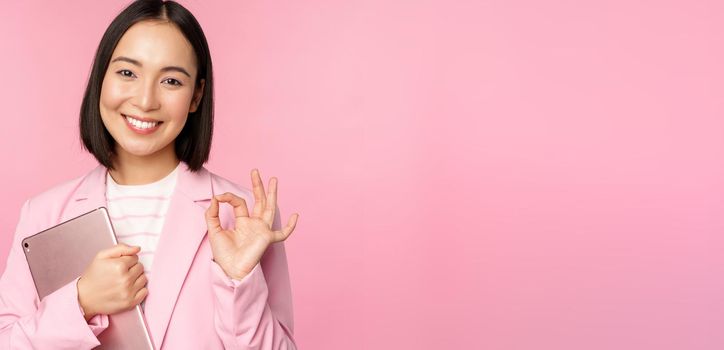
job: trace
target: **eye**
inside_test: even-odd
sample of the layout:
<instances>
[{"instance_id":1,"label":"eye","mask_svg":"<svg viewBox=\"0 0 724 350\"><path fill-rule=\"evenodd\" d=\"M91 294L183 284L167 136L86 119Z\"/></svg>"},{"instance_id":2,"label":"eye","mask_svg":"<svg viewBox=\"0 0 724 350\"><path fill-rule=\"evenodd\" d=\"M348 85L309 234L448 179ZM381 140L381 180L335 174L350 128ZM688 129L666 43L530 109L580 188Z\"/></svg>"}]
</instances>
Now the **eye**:
<instances>
[{"instance_id":1,"label":"eye","mask_svg":"<svg viewBox=\"0 0 724 350\"><path fill-rule=\"evenodd\" d=\"M118 71L115 73L119 74L124 77L130 78L135 76L132 72L126 69L123 69Z\"/></svg>"},{"instance_id":2,"label":"eye","mask_svg":"<svg viewBox=\"0 0 724 350\"><path fill-rule=\"evenodd\" d=\"M183 84L179 81L177 79L169 78L163 81L170 82L171 85L176 86L182 86Z\"/></svg>"}]
</instances>

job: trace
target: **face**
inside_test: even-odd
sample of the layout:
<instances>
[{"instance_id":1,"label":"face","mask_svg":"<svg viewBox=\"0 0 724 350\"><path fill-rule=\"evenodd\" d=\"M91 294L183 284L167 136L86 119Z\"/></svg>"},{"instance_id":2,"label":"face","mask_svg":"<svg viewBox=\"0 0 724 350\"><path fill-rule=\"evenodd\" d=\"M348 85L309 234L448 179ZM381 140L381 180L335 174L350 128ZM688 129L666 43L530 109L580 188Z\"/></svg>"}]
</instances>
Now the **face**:
<instances>
[{"instance_id":1,"label":"face","mask_svg":"<svg viewBox=\"0 0 724 350\"><path fill-rule=\"evenodd\" d=\"M179 30L172 23L156 21L143 21L135 24L127 30L118 43L111 57L111 61L105 74L101 90L100 103L100 111L103 123L116 142L116 151L120 159L125 159L129 156L153 158L160 157L175 157L174 141L183 128L190 112L195 112L201 99L204 81L195 86L197 70L195 54L191 45Z\"/></svg>"}]
</instances>

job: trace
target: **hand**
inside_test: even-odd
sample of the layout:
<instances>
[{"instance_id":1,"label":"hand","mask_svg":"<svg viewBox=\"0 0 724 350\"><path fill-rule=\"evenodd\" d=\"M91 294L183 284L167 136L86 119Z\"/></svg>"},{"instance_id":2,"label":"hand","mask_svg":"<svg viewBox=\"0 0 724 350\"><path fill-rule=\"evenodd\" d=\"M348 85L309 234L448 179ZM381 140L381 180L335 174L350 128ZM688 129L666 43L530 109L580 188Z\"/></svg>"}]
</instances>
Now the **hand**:
<instances>
[{"instance_id":1,"label":"hand","mask_svg":"<svg viewBox=\"0 0 724 350\"><path fill-rule=\"evenodd\" d=\"M253 169L251 174L255 201L252 215L250 218L245 200L229 192L212 197L211 204L206 213L206 218L210 243L214 260L225 272L229 277L239 280L248 274L260 260L269 245L273 243L286 240L295 228L299 214L293 214L285 227L280 230L272 231L273 222L276 214L277 188L277 179L273 176L269 182L269 193L265 194L262 181L257 169ZM222 228L219 216L219 202L232 204L236 216L235 227L231 230Z\"/></svg>"},{"instance_id":2,"label":"hand","mask_svg":"<svg viewBox=\"0 0 724 350\"><path fill-rule=\"evenodd\" d=\"M144 273L144 267L138 260L137 254L141 248L137 246L132 247L121 243L97 253L94 259L88 266L78 281L77 286L79 303L85 314L85 319L89 320L97 314L105 314L109 315L130 309L141 302L149 294L146 287L147 279Z\"/></svg>"}]
</instances>

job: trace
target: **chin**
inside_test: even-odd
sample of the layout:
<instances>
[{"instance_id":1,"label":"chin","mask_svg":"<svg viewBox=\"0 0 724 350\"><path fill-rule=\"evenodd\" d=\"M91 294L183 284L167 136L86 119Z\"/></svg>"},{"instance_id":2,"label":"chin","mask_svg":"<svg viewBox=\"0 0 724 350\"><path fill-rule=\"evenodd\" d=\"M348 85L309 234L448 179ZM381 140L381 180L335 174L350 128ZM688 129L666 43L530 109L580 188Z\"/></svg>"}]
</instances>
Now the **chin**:
<instances>
[{"instance_id":1,"label":"chin","mask_svg":"<svg viewBox=\"0 0 724 350\"><path fill-rule=\"evenodd\" d=\"M153 148L133 147L127 147L121 146L122 152L132 156L139 157L144 157L153 155L159 152L161 150Z\"/></svg>"}]
</instances>

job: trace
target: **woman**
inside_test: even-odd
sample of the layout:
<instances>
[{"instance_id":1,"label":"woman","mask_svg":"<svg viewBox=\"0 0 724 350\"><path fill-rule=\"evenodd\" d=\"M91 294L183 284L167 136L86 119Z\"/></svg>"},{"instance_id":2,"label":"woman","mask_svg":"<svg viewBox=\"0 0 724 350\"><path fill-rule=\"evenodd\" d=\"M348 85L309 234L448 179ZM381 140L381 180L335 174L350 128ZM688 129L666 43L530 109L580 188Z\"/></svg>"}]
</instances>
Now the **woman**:
<instances>
[{"instance_id":1,"label":"woman","mask_svg":"<svg viewBox=\"0 0 724 350\"><path fill-rule=\"evenodd\" d=\"M0 348L37 349L81 349L99 346L97 337L108 325L108 316L142 304L152 340L157 349L295 349L289 277L283 242L295 228L299 214L294 214L283 229L276 204L277 180L271 177L266 193L258 170L252 170L253 192L210 172L203 167L209 156L213 121L213 85L211 60L205 36L194 16L174 1L134 1L112 21L99 44L80 114L80 131L84 147L101 163L88 174L59 185L24 202L5 272L0 279ZM107 206L120 244L99 253L80 277L39 301L20 244L23 238L101 206ZM254 202L252 213L247 212L248 201Z\"/></svg>"}]
</instances>

